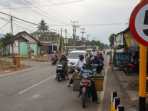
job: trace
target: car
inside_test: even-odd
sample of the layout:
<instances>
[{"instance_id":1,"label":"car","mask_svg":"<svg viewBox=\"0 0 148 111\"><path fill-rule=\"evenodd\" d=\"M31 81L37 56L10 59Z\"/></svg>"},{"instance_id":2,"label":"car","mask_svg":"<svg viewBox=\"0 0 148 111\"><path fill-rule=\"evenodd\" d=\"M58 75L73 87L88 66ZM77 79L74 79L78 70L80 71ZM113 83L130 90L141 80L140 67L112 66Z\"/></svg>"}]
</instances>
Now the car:
<instances>
[{"instance_id":1,"label":"car","mask_svg":"<svg viewBox=\"0 0 148 111\"><path fill-rule=\"evenodd\" d=\"M74 51L76 50L74 49L69 49L69 52Z\"/></svg>"},{"instance_id":2,"label":"car","mask_svg":"<svg viewBox=\"0 0 148 111\"><path fill-rule=\"evenodd\" d=\"M78 51L71 51L67 57L68 61L68 72L74 72L75 71L75 67L71 67L77 62L78 58L79 55L83 55L85 60L86 56L86 51L80 50Z\"/></svg>"},{"instance_id":3,"label":"car","mask_svg":"<svg viewBox=\"0 0 148 111\"><path fill-rule=\"evenodd\" d=\"M91 49L86 49L86 52L90 52L93 53L93 49L89 48Z\"/></svg>"}]
</instances>

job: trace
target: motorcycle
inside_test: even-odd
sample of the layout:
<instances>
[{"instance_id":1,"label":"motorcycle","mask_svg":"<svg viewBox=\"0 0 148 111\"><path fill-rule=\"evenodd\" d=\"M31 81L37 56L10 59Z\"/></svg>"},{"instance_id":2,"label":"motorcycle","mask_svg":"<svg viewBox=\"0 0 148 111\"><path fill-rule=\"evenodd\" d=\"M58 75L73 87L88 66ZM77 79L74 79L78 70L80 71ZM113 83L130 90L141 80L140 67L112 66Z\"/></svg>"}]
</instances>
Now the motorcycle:
<instances>
[{"instance_id":1,"label":"motorcycle","mask_svg":"<svg viewBox=\"0 0 148 111\"><path fill-rule=\"evenodd\" d=\"M66 75L66 68L65 70L66 63L60 62L57 64L57 71L56 69L57 78L59 82L63 79L65 79Z\"/></svg>"},{"instance_id":2,"label":"motorcycle","mask_svg":"<svg viewBox=\"0 0 148 111\"><path fill-rule=\"evenodd\" d=\"M139 73L139 61L134 61L136 62L125 62L121 63L121 68L126 75L130 75L135 72L135 73ZM148 67L148 62L147 64L147 69Z\"/></svg>"},{"instance_id":3,"label":"motorcycle","mask_svg":"<svg viewBox=\"0 0 148 111\"><path fill-rule=\"evenodd\" d=\"M146 77L146 90L148 93L148 77Z\"/></svg>"},{"instance_id":4,"label":"motorcycle","mask_svg":"<svg viewBox=\"0 0 148 111\"><path fill-rule=\"evenodd\" d=\"M56 65L57 59L55 58L53 58L51 59L52 65Z\"/></svg>"},{"instance_id":5,"label":"motorcycle","mask_svg":"<svg viewBox=\"0 0 148 111\"><path fill-rule=\"evenodd\" d=\"M94 77L93 76L89 74L84 74L80 76L82 79L80 83L80 95L82 98L82 105L84 109L86 106L86 99L92 98L91 97L91 82L90 78Z\"/></svg>"},{"instance_id":6,"label":"motorcycle","mask_svg":"<svg viewBox=\"0 0 148 111\"><path fill-rule=\"evenodd\" d=\"M138 62L132 63L134 62L123 62L125 63L121 63L121 68L126 75L130 75L135 72L138 73L139 71L139 63Z\"/></svg>"}]
</instances>

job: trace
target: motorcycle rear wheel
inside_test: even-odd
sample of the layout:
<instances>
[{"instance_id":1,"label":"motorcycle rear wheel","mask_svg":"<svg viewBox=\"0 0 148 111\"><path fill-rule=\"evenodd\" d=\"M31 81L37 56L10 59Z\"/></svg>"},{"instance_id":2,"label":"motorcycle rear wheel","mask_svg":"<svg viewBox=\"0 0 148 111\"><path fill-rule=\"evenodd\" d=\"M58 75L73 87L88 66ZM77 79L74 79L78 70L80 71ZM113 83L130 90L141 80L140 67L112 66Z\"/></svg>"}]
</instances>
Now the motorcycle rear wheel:
<instances>
[{"instance_id":1,"label":"motorcycle rear wheel","mask_svg":"<svg viewBox=\"0 0 148 111\"><path fill-rule=\"evenodd\" d=\"M128 66L124 66L123 68L123 72L127 75L131 75L132 71L132 68Z\"/></svg>"}]
</instances>

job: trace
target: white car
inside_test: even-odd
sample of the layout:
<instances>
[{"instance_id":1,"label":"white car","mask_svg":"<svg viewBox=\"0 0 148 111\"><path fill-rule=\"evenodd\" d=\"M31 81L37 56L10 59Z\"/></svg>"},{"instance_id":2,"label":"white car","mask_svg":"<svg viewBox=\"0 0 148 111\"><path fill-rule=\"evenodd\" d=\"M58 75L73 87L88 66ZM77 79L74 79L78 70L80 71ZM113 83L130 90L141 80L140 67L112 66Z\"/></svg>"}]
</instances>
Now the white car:
<instances>
[{"instance_id":1,"label":"white car","mask_svg":"<svg viewBox=\"0 0 148 111\"><path fill-rule=\"evenodd\" d=\"M67 57L68 59L68 71L70 72L74 72L75 71L75 67L72 67L77 61L79 57L79 55L83 55L85 60L86 55L86 51L80 50L82 51L71 51Z\"/></svg>"},{"instance_id":2,"label":"white car","mask_svg":"<svg viewBox=\"0 0 148 111\"><path fill-rule=\"evenodd\" d=\"M93 50L94 49L86 49L86 52L91 52L92 54Z\"/></svg>"}]
</instances>

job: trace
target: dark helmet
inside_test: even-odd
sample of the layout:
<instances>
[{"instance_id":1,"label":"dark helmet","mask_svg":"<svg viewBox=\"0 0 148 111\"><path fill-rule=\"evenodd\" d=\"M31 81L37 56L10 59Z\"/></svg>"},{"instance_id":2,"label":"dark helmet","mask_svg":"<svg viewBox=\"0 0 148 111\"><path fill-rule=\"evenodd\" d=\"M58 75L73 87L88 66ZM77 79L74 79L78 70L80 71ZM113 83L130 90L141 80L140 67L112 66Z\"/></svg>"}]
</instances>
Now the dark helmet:
<instances>
[{"instance_id":1,"label":"dark helmet","mask_svg":"<svg viewBox=\"0 0 148 111\"><path fill-rule=\"evenodd\" d=\"M84 56L83 55L79 55L80 60L84 59Z\"/></svg>"},{"instance_id":2,"label":"dark helmet","mask_svg":"<svg viewBox=\"0 0 148 111\"><path fill-rule=\"evenodd\" d=\"M97 56L94 56L94 59L97 60Z\"/></svg>"}]
</instances>

